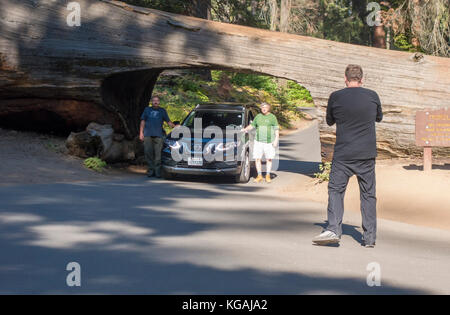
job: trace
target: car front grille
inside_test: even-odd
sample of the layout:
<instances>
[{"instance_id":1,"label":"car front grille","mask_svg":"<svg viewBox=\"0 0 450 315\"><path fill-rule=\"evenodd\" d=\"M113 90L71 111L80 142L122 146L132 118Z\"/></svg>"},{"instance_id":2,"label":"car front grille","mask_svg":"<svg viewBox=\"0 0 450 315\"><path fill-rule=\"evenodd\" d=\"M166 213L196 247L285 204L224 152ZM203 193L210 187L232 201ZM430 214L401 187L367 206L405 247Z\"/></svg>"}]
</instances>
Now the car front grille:
<instances>
[{"instance_id":1,"label":"car front grille","mask_svg":"<svg viewBox=\"0 0 450 315\"><path fill-rule=\"evenodd\" d=\"M236 163L224 162L219 161L211 162L204 161L202 166L190 165L188 165L187 161L182 160L184 161L177 162L176 167L184 168L203 169L222 169L234 167L236 166Z\"/></svg>"}]
</instances>

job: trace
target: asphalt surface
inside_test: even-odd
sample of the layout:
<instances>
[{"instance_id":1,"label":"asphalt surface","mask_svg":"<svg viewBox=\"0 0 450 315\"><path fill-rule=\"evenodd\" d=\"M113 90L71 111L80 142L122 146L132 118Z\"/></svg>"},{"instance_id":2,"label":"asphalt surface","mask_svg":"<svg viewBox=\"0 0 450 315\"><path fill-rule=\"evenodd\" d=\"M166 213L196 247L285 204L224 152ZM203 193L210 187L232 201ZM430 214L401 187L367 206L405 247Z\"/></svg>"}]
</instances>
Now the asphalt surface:
<instances>
[{"instance_id":1,"label":"asphalt surface","mask_svg":"<svg viewBox=\"0 0 450 315\"><path fill-rule=\"evenodd\" d=\"M279 166L273 184L234 184L221 178L183 178L172 181L136 176L125 177L119 180L6 186L0 188L0 294L23 293L52 294L100 294L104 293L185 294L419 294L450 293L450 232L414 226L380 219L378 223L378 237L376 249L368 249L361 246L361 216L356 212L345 212L344 233L339 247L321 247L312 245L311 238L321 232L326 216L326 205L303 201L301 190L296 200L283 197L275 192L276 185L288 185L291 180L310 175L316 171L320 160L320 150L317 125L306 130L285 136L281 139ZM77 262L81 269L81 286L68 287L66 280L70 272L65 269L70 262ZM377 286L368 286L367 281L368 275L378 270L377 277L369 276Z\"/></svg>"}]
</instances>

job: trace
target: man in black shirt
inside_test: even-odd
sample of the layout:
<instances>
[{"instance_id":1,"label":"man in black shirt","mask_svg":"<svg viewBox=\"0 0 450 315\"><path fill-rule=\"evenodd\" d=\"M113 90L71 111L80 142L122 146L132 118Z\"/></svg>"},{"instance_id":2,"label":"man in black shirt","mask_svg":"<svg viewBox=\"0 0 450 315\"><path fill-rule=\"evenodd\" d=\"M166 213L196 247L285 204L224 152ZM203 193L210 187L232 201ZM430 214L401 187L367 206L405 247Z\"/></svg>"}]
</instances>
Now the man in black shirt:
<instances>
[{"instance_id":1,"label":"man in black shirt","mask_svg":"<svg viewBox=\"0 0 450 315\"><path fill-rule=\"evenodd\" d=\"M342 223L344 211L344 197L349 178L356 173L360 190L362 225L364 231L363 242L366 247L374 247L376 238L376 208L375 173L375 159L377 155L376 144L375 122L380 122L383 117L380 100L376 92L362 87L363 72L359 65L348 65L345 72L345 82L348 87L334 92L329 96L326 118L327 124L331 126L336 123L336 139L328 188L328 225L324 231L312 240L318 245L325 245L339 242L342 232Z\"/></svg>"}]
</instances>

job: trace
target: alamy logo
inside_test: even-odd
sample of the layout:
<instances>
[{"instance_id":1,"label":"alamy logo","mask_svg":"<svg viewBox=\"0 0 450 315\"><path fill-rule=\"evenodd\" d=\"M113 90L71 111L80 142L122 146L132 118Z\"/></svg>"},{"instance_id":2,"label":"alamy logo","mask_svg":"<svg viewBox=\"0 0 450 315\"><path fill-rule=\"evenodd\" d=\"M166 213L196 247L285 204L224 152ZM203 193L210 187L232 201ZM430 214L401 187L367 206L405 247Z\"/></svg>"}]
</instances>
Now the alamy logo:
<instances>
[{"instance_id":1,"label":"alamy logo","mask_svg":"<svg viewBox=\"0 0 450 315\"><path fill-rule=\"evenodd\" d=\"M381 24L381 15L380 13L381 9L380 5L376 2L371 2L367 4L367 11L371 11L371 13L369 13L366 19L367 24L370 26L380 26Z\"/></svg>"},{"instance_id":2,"label":"alamy logo","mask_svg":"<svg viewBox=\"0 0 450 315\"><path fill-rule=\"evenodd\" d=\"M72 287L76 286L79 287L81 286L81 267L79 263L75 262L70 262L66 267L67 272L68 271L72 271L67 275L66 280L66 282L67 286Z\"/></svg>"},{"instance_id":3,"label":"alamy logo","mask_svg":"<svg viewBox=\"0 0 450 315\"><path fill-rule=\"evenodd\" d=\"M67 16L66 21L68 26L72 27L77 26L77 27L81 26L81 7L79 3L77 2L69 2L67 6L67 11L71 11Z\"/></svg>"},{"instance_id":4,"label":"alamy logo","mask_svg":"<svg viewBox=\"0 0 450 315\"><path fill-rule=\"evenodd\" d=\"M369 287L372 287L377 286L377 287L381 286L381 267L379 263L376 262L372 262L367 265L366 270L370 272L369 273L367 277L366 282Z\"/></svg>"},{"instance_id":5,"label":"alamy logo","mask_svg":"<svg viewBox=\"0 0 450 315\"><path fill-rule=\"evenodd\" d=\"M176 162L185 161L192 164L194 158L200 166L202 158L207 162L219 161L232 162L237 161L241 162L245 160L245 153L248 149L250 159L253 155L253 145L246 138L245 133L240 130L241 126L230 123L225 128L213 124L209 125L209 121L204 122L202 118L194 118L189 127L181 125L173 129L169 138L165 140L166 149L171 153L171 158ZM261 126L258 131L263 135L275 134L275 127ZM276 158L273 159L272 169L277 170L279 165L278 152L278 148L274 148ZM209 126L203 128L205 124ZM251 136L252 140L255 137Z\"/></svg>"}]
</instances>

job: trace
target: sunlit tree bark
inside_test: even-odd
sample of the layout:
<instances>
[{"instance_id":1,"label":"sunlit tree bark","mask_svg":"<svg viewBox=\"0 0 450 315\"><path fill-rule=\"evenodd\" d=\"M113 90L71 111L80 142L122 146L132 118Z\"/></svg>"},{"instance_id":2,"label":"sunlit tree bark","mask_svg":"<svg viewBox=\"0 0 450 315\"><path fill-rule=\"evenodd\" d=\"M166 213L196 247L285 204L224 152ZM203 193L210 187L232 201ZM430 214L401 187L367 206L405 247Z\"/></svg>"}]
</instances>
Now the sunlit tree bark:
<instances>
[{"instance_id":1,"label":"sunlit tree bark","mask_svg":"<svg viewBox=\"0 0 450 315\"><path fill-rule=\"evenodd\" d=\"M288 32L290 27L290 17L292 2L292 0L281 0L280 20L280 31L283 32Z\"/></svg>"}]
</instances>

